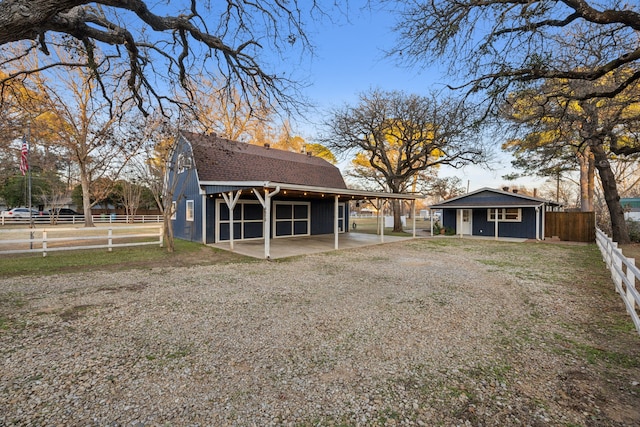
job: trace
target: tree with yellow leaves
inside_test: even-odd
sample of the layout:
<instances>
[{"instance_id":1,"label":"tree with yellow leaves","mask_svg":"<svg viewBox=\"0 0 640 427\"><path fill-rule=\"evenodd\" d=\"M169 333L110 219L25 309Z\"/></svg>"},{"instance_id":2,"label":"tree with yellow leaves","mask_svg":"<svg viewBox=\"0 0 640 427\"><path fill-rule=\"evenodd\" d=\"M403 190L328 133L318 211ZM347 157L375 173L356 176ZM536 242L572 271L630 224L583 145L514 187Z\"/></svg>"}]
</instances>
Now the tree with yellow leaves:
<instances>
[{"instance_id":1,"label":"tree with yellow leaves","mask_svg":"<svg viewBox=\"0 0 640 427\"><path fill-rule=\"evenodd\" d=\"M320 139L329 147L355 156L354 164L366 178L383 190L393 193L405 192L418 176L440 165L460 167L470 163L481 163L484 159L484 152L474 118L474 113L458 100L450 98L439 98L435 95L427 96L411 95L397 91L372 90L368 93L361 94L359 103L355 106L348 106L334 110L326 125L327 133ZM394 231L402 231L399 204L394 206Z\"/></svg>"}]
</instances>

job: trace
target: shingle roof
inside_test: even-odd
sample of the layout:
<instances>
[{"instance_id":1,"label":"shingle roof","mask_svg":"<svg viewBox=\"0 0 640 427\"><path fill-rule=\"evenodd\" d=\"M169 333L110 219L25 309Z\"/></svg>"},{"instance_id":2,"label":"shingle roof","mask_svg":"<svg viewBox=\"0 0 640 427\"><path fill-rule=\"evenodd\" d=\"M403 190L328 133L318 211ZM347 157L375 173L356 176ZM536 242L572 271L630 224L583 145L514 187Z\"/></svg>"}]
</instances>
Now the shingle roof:
<instances>
[{"instance_id":1,"label":"shingle roof","mask_svg":"<svg viewBox=\"0 0 640 427\"><path fill-rule=\"evenodd\" d=\"M281 183L345 189L347 188L338 168L321 158L308 155L243 143L222 138L215 135L201 135L182 131L182 136L192 145L194 162L200 181L228 182L251 181L268 181Z\"/></svg>"},{"instance_id":2,"label":"shingle roof","mask_svg":"<svg viewBox=\"0 0 640 427\"><path fill-rule=\"evenodd\" d=\"M450 208L472 208L495 207L526 206L536 206L544 203L552 205L557 205L557 203L538 198L516 193L511 193L500 190L488 188L482 188L482 189L443 201L429 207L433 209Z\"/></svg>"}]
</instances>

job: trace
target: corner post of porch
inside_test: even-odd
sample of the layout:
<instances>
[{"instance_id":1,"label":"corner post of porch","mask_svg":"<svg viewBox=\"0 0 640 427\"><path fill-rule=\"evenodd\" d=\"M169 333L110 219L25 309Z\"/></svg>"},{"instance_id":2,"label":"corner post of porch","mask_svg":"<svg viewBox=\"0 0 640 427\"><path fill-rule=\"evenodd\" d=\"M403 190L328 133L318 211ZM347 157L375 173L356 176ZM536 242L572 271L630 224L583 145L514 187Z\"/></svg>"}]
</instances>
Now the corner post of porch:
<instances>
[{"instance_id":1,"label":"corner post of porch","mask_svg":"<svg viewBox=\"0 0 640 427\"><path fill-rule=\"evenodd\" d=\"M539 232L540 226L539 222L540 218L539 207L537 206L533 209L535 209L535 236L536 240L539 240Z\"/></svg>"},{"instance_id":2,"label":"corner post of porch","mask_svg":"<svg viewBox=\"0 0 640 427\"><path fill-rule=\"evenodd\" d=\"M463 236L463 209L459 209L457 210L458 214L458 219L456 227L457 227L458 234L459 238L462 238Z\"/></svg>"},{"instance_id":3,"label":"corner post of porch","mask_svg":"<svg viewBox=\"0 0 640 427\"><path fill-rule=\"evenodd\" d=\"M385 220L384 209L385 199L378 199L379 201L379 206L380 206L378 211L382 213L380 226L380 239L381 243L384 243L384 236Z\"/></svg>"},{"instance_id":4,"label":"corner post of porch","mask_svg":"<svg viewBox=\"0 0 640 427\"><path fill-rule=\"evenodd\" d=\"M264 206L265 216L263 229L264 239L264 258L269 260L270 256L270 236L271 214L271 198L269 194L269 190L265 188Z\"/></svg>"},{"instance_id":5,"label":"corner post of porch","mask_svg":"<svg viewBox=\"0 0 640 427\"><path fill-rule=\"evenodd\" d=\"M201 218L201 225L202 243L206 245L207 243L206 231L207 229L207 197L208 197L206 193L202 194Z\"/></svg>"},{"instance_id":6,"label":"corner post of porch","mask_svg":"<svg viewBox=\"0 0 640 427\"><path fill-rule=\"evenodd\" d=\"M413 238L417 237L416 236L416 220L415 216L416 208L416 201L414 198L412 201L412 230Z\"/></svg>"},{"instance_id":7,"label":"corner post of porch","mask_svg":"<svg viewBox=\"0 0 640 427\"><path fill-rule=\"evenodd\" d=\"M335 195L334 198L334 248L335 250L339 249L339 224L338 220L339 214L339 195Z\"/></svg>"},{"instance_id":8,"label":"corner post of porch","mask_svg":"<svg viewBox=\"0 0 640 427\"><path fill-rule=\"evenodd\" d=\"M430 234L432 238L434 234L433 233L434 228L433 225L433 211L429 206L429 210L430 228Z\"/></svg>"},{"instance_id":9,"label":"corner post of porch","mask_svg":"<svg viewBox=\"0 0 640 427\"><path fill-rule=\"evenodd\" d=\"M541 236L542 240L545 240L546 222L546 205L543 204L542 207L542 219L541 223L542 225L542 229Z\"/></svg>"},{"instance_id":10,"label":"corner post of porch","mask_svg":"<svg viewBox=\"0 0 640 427\"><path fill-rule=\"evenodd\" d=\"M498 208L496 208L494 209L495 217L495 234L494 239L497 240L499 235L498 228L499 221L498 214Z\"/></svg>"}]
</instances>

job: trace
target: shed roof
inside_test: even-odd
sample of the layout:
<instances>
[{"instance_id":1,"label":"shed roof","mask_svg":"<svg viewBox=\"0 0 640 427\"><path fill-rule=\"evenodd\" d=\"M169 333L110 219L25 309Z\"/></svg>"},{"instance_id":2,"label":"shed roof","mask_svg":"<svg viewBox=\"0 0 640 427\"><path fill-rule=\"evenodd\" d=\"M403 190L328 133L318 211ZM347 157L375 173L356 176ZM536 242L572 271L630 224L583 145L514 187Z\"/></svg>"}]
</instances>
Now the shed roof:
<instances>
[{"instance_id":1,"label":"shed roof","mask_svg":"<svg viewBox=\"0 0 640 427\"><path fill-rule=\"evenodd\" d=\"M483 188L469 193L443 201L429 207L432 209L460 208L497 208L520 207L538 206L542 204L557 205L557 203L535 197L489 188Z\"/></svg>"},{"instance_id":2,"label":"shed roof","mask_svg":"<svg viewBox=\"0 0 640 427\"><path fill-rule=\"evenodd\" d=\"M621 198L620 201L623 208L627 208L631 210L632 211L636 211L640 210L640 198Z\"/></svg>"},{"instance_id":3,"label":"shed roof","mask_svg":"<svg viewBox=\"0 0 640 427\"><path fill-rule=\"evenodd\" d=\"M182 132L182 136L192 146L194 164L197 169L198 177L201 182L243 182L270 181L288 184L343 189L347 188L338 168L320 157L248 144L219 137L215 135L203 135L187 132Z\"/></svg>"}]
</instances>

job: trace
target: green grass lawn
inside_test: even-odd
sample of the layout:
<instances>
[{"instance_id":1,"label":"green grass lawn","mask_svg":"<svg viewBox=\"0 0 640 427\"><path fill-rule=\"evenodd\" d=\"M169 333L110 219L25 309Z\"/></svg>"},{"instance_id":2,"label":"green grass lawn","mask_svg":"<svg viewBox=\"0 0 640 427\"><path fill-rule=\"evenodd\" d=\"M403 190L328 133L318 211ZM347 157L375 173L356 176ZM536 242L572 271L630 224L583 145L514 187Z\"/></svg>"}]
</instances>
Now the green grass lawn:
<instances>
[{"instance_id":1,"label":"green grass lawn","mask_svg":"<svg viewBox=\"0 0 640 427\"><path fill-rule=\"evenodd\" d=\"M237 254L203 245L199 243L175 239L175 252L169 253L166 249L155 246L144 246L115 248L111 253L104 249L80 250L49 252L45 258L40 253L34 254L16 254L0 256L0 276L7 277L22 275L47 275L80 271L124 269L139 268L150 268L160 266L182 266L234 262L247 262L252 259Z\"/></svg>"}]
</instances>

